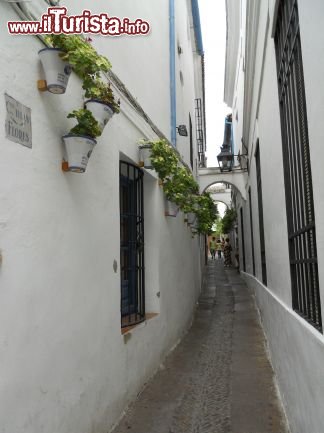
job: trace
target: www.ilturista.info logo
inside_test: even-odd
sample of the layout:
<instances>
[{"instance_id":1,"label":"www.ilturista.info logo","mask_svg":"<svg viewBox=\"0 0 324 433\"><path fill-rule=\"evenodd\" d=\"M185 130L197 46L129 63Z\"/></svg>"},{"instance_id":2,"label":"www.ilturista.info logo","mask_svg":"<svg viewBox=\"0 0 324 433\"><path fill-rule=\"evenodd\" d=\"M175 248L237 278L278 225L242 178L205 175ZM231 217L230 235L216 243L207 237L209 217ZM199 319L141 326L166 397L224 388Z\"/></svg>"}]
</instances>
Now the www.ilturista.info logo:
<instances>
[{"instance_id":1,"label":"www.ilturista.info logo","mask_svg":"<svg viewBox=\"0 0 324 433\"><path fill-rule=\"evenodd\" d=\"M97 14L92 15L90 10L84 10L81 15L67 15L67 8L63 7L53 7L48 9L46 14L43 14L40 21L8 21L7 25L9 34L62 34L60 33L69 34L101 34L107 36L132 35L144 35L148 34L150 30L150 26L148 22L139 18L133 21L128 18L109 17L107 13Z\"/></svg>"}]
</instances>

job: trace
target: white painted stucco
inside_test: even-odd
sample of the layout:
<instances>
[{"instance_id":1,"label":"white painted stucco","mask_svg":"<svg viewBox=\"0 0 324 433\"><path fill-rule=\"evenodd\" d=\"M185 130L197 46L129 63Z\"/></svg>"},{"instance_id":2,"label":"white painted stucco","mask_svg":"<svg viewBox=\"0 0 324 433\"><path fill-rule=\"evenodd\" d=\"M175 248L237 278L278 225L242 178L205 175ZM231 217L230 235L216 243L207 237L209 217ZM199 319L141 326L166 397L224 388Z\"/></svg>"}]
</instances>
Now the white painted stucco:
<instances>
[{"instance_id":1,"label":"white painted stucco","mask_svg":"<svg viewBox=\"0 0 324 433\"><path fill-rule=\"evenodd\" d=\"M243 210L245 248L243 252L242 243L241 222L239 217L238 223L241 271L243 271L243 253L245 257L246 270L243 274L249 286L254 289L268 341L273 365L277 376L280 391L292 433L323 433L322 404L324 396L324 336L292 310L291 284L287 234L287 228L280 118L278 98L277 73L273 33L278 2L247 0L242 3L247 15L243 22L247 23L246 34L242 26L245 49L244 68L237 68L235 79L226 81L233 83L233 131L236 143L242 138L248 149L250 168L245 184L246 202L237 194L236 203L238 214ZM324 255L324 230L321 222L324 217L324 203L322 197L324 182L322 162L324 156L323 143L323 129L319 120L324 110L321 88L321 78L324 73L324 61L318 54L324 42L323 30L324 6L320 0L313 1L311 9L308 0L298 0L310 147L315 212L320 291L323 313L324 285L323 265ZM255 161L255 153L257 142L259 143L262 181L263 211L267 273L267 288L262 283L258 202ZM252 250L252 241L250 225L250 205L248 197L248 189L251 188L255 266L255 275L253 275ZM236 62L225 72L232 75Z\"/></svg>"},{"instance_id":2,"label":"white painted stucco","mask_svg":"<svg viewBox=\"0 0 324 433\"><path fill-rule=\"evenodd\" d=\"M246 197L245 185L246 181L246 174L241 171L221 172L219 167L210 167L206 168L199 168L199 185L201 193L211 186L217 183L226 183L232 186L242 196L245 201Z\"/></svg>"},{"instance_id":3,"label":"white painted stucco","mask_svg":"<svg viewBox=\"0 0 324 433\"><path fill-rule=\"evenodd\" d=\"M224 203L227 207L231 207L232 200L231 195L231 189L227 189L229 190L225 190L222 192L211 193L211 196L214 201L215 202L219 202Z\"/></svg>"},{"instance_id":4,"label":"white painted stucco","mask_svg":"<svg viewBox=\"0 0 324 433\"><path fill-rule=\"evenodd\" d=\"M0 2L0 29L2 44L0 84L1 95L7 93L32 110L33 149L28 149L5 138L5 104L0 102L0 149L0 247L3 258L0 270L0 432L5 433L19 432L34 433L106 433L118 419L149 377L155 372L163 358L178 341L189 326L201 284L200 275L204 251L197 238L193 239L181 213L175 218L164 217L164 196L155 176L149 173L144 176L146 290L146 310L157 315L124 336L120 332L120 277L119 160L138 162L137 141L143 137L155 138L153 131L121 94L121 112L109 122L92 155L85 174L65 173L60 169L64 151L61 139L73 123L65 117L71 110L82 106L83 99L79 80L72 74L66 94L60 96L39 92L35 84L43 75L37 52L44 46L36 37L8 36L5 22L18 19L9 3ZM162 132L169 137L170 130L169 59L169 17L165 1L151 2L128 0L121 2L79 2L65 1L71 13L79 12L86 7L95 12L107 11L111 14L147 19L153 28L148 37L93 38L93 45L111 60L113 69ZM179 118L187 124L190 111L194 125L194 100L202 91L195 93L194 69L199 57L193 52L192 41L184 38L184 23L177 27L185 48L183 68L185 79L182 97L178 101ZM187 1L177 5L176 23L188 15ZM189 164L189 139L183 139L178 148ZM116 273L112 268L115 260L118 266Z\"/></svg>"}]
</instances>

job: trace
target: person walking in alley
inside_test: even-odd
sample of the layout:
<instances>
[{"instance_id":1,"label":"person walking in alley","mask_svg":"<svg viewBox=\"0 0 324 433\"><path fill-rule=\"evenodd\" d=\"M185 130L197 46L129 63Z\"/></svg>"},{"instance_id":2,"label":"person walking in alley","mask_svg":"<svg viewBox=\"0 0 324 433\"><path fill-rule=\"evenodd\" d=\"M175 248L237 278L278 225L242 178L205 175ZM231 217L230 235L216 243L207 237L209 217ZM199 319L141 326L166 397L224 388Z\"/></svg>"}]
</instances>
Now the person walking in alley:
<instances>
[{"instance_id":1,"label":"person walking in alley","mask_svg":"<svg viewBox=\"0 0 324 433\"><path fill-rule=\"evenodd\" d=\"M214 259L215 259L216 249L216 241L215 237L212 237L211 241L210 239L209 247L211 255L211 258Z\"/></svg>"},{"instance_id":2,"label":"person walking in alley","mask_svg":"<svg viewBox=\"0 0 324 433\"><path fill-rule=\"evenodd\" d=\"M221 240L219 239L217 242L216 250L217 250L218 255L218 259L221 259L222 257L222 252L223 248Z\"/></svg>"},{"instance_id":3,"label":"person walking in alley","mask_svg":"<svg viewBox=\"0 0 324 433\"><path fill-rule=\"evenodd\" d=\"M231 266L231 255L232 247L231 247L229 238L226 238L224 248L224 266L227 267Z\"/></svg>"}]
</instances>

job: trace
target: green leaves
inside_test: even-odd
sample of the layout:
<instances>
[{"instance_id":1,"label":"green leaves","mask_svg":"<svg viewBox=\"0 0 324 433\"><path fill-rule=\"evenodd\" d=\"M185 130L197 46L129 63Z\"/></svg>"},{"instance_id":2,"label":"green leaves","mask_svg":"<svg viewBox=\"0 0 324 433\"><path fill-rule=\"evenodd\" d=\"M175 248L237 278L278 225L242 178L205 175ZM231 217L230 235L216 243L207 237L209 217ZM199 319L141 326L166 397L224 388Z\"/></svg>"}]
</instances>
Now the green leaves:
<instances>
[{"instance_id":1,"label":"green leaves","mask_svg":"<svg viewBox=\"0 0 324 433\"><path fill-rule=\"evenodd\" d=\"M91 99L95 99L99 100L104 103L109 105L115 113L120 113L120 101L116 102L113 92L111 88L110 84L103 83L100 79L91 80L93 79L84 80L82 88L85 90L85 97Z\"/></svg>"},{"instance_id":2,"label":"green leaves","mask_svg":"<svg viewBox=\"0 0 324 433\"><path fill-rule=\"evenodd\" d=\"M209 193L199 194L199 186L189 169L183 166L177 153L164 138L153 142L147 141L142 141L141 144L150 144L151 148L151 164L157 173L162 181L162 185L167 199L177 204L184 213L194 213L196 216L196 222L195 233L210 233L217 215L217 209Z\"/></svg>"},{"instance_id":3,"label":"green leaves","mask_svg":"<svg viewBox=\"0 0 324 433\"><path fill-rule=\"evenodd\" d=\"M111 69L111 65L109 61L106 57L99 55L90 42L79 35L51 34L45 37L46 42L56 48L60 49L65 53L61 55L62 60L66 61L72 66L74 71L83 81L82 87L85 92L85 97L89 99L96 99L111 106L115 113L120 113L120 101L116 101L112 90L109 83L102 81L101 74L106 73ZM100 136L101 130L96 128L96 124L90 124L89 120L84 116L69 115L68 117L74 117L78 120L83 121L82 125L73 128L72 133L76 133L75 130L79 130L88 129ZM72 113L80 112L82 110L77 110Z\"/></svg>"},{"instance_id":4,"label":"green leaves","mask_svg":"<svg viewBox=\"0 0 324 433\"><path fill-rule=\"evenodd\" d=\"M162 139L153 142L145 141L142 143L151 144L151 162L153 167L158 174L161 180L164 181L169 178L176 173L178 166L179 158L175 151L171 147L166 140Z\"/></svg>"},{"instance_id":5,"label":"green leaves","mask_svg":"<svg viewBox=\"0 0 324 433\"><path fill-rule=\"evenodd\" d=\"M182 167L178 167L172 176L172 177L165 179L163 186L166 195L169 200L174 202L180 206L181 208L190 202L190 198L192 194L197 194L199 191L199 187L197 183L190 172L186 168Z\"/></svg>"},{"instance_id":6,"label":"green leaves","mask_svg":"<svg viewBox=\"0 0 324 433\"><path fill-rule=\"evenodd\" d=\"M225 234L229 233L233 227L235 220L236 222L237 217L237 213L235 209L233 208L227 208L227 209L222 220L222 232Z\"/></svg>"},{"instance_id":7,"label":"green leaves","mask_svg":"<svg viewBox=\"0 0 324 433\"><path fill-rule=\"evenodd\" d=\"M100 72L107 72L111 69L111 65L109 61L106 57L99 55L91 44L79 35L52 34L47 36L45 40L53 46L53 47L58 48L65 52L62 56L62 60L68 61L77 75L82 79L86 76L89 75L95 78L100 78Z\"/></svg>"},{"instance_id":8,"label":"green leaves","mask_svg":"<svg viewBox=\"0 0 324 433\"><path fill-rule=\"evenodd\" d=\"M196 212L198 220L198 225L197 229L199 233L211 234L212 228L217 217L218 212L217 211L217 207L211 197L209 193L205 192L197 198L197 202L198 206Z\"/></svg>"},{"instance_id":9,"label":"green leaves","mask_svg":"<svg viewBox=\"0 0 324 433\"><path fill-rule=\"evenodd\" d=\"M82 135L89 136L93 138L101 135L101 131L100 127L98 123L95 119L90 111L86 109L78 109L80 110L75 110L68 114L67 118L74 118L79 122L76 126L71 129L70 133L78 135Z\"/></svg>"}]
</instances>

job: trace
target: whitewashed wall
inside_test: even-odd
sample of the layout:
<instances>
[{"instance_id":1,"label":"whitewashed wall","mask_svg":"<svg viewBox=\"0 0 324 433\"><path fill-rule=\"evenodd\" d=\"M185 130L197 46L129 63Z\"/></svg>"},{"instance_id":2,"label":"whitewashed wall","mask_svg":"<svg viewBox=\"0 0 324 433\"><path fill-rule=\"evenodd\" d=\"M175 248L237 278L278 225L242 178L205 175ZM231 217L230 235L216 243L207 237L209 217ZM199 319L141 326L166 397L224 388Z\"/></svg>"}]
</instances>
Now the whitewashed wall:
<instances>
[{"instance_id":1,"label":"whitewashed wall","mask_svg":"<svg viewBox=\"0 0 324 433\"><path fill-rule=\"evenodd\" d=\"M145 136L155 137L151 130L122 97L122 112L111 120L92 155L86 173L81 175L61 172L61 163L64 152L61 139L73 123L66 119L67 112L82 105L80 82L75 76L71 76L67 94L60 96L38 92L36 82L43 74L37 53L43 44L34 37L9 36L6 32L6 22L17 18L8 3L0 3L0 23L2 46L0 84L1 96L5 92L32 109L33 149L28 149L5 138L5 104L0 102L0 150L0 247L4 256L0 271L0 432L53 433L94 433L107 432L118 419L126 405L136 396L142 385L157 369L161 360L176 343L189 326L200 287L200 251L198 238L193 239L180 214L174 219L164 217L164 197L155 177L145 173L146 292L148 312L159 313L156 317L137 327L126 336L121 335L120 320L119 159L137 162L137 140ZM128 0L109 4L109 13L145 18L153 24L150 36L137 38L95 39L93 44L111 59L113 68L161 130L169 137L169 99L168 12L162 0L159 5ZM92 12L107 10L105 2L91 4ZM183 107L192 99L191 95L178 106L188 113L193 107ZM192 73L187 71L188 89L194 85ZM77 12L74 2L65 2L72 12ZM191 67L189 51L185 69ZM89 6L89 2L82 1L79 9ZM176 12L185 16L187 12L185 8ZM117 273L113 269L114 259L118 264Z\"/></svg>"},{"instance_id":2,"label":"whitewashed wall","mask_svg":"<svg viewBox=\"0 0 324 433\"><path fill-rule=\"evenodd\" d=\"M272 362L277 375L279 387L292 433L302 433L307 432L322 433L324 426L322 416L322 403L324 396L324 337L292 310L290 271L289 263L281 136L276 64L274 42L272 36L275 6L275 0L268 2L260 2L260 13L256 38L256 48L255 69L253 77L245 77L252 85L251 123L248 130L248 143L250 158L250 172L246 179L246 191L251 186L254 230L254 250L257 274L253 277L250 222L249 217L249 203L238 198L238 208L243 207L244 221L246 272L244 276L249 286L255 290L256 298L269 344ZM324 251L324 231L321 223L324 217L324 203L322 197L324 182L323 171L321 166L324 155L323 144L323 129L320 122L324 109L321 87L321 78L324 73L324 63L318 54L324 42L324 35L322 27L324 16L324 6L321 1L315 0L310 9L308 0L298 0L302 49L304 69L315 210L316 216L317 245L320 287L323 313L324 285L323 267ZM260 150L267 273L267 288L262 284L257 187L254 151L259 139ZM243 96L239 85L236 85L233 101L238 106ZM236 83L242 82L244 70L236 78ZM239 120L245 116L242 105ZM239 125L234 125L239 135ZM242 258L242 246L240 242L240 254Z\"/></svg>"},{"instance_id":3,"label":"whitewashed wall","mask_svg":"<svg viewBox=\"0 0 324 433\"><path fill-rule=\"evenodd\" d=\"M101 53L107 56L113 65L113 70L137 99L143 108L166 136L170 139L170 103L169 80L169 12L168 1L158 0L154 2L144 2L140 0L107 1L101 0L92 3L87 0L81 0L77 3L72 0L63 1L70 13L78 13L84 9L91 8L92 14L106 12L111 16L122 18L126 16L131 20L139 18L146 20L151 24L151 31L147 36L121 37L92 37L93 43ZM186 10L184 9L183 13L186 18ZM144 77L150 77L149 82Z\"/></svg>"}]
</instances>

